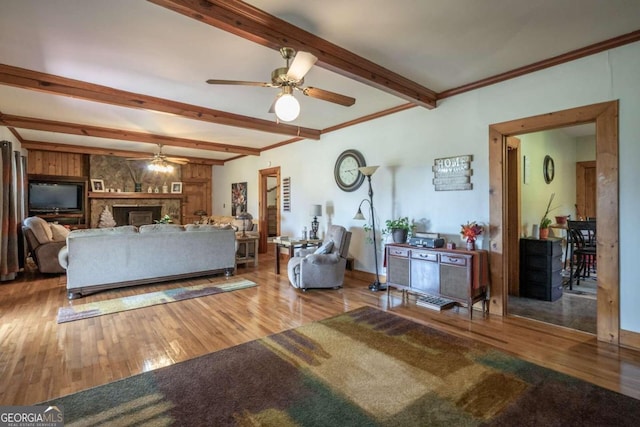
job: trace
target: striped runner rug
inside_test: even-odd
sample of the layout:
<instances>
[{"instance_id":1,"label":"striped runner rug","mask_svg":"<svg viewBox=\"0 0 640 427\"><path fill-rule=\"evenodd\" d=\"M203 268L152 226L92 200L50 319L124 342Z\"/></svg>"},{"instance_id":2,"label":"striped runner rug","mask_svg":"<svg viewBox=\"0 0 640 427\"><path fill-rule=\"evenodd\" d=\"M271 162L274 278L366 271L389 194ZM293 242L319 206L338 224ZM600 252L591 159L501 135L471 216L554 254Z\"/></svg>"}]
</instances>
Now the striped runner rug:
<instances>
[{"instance_id":1,"label":"striped runner rug","mask_svg":"<svg viewBox=\"0 0 640 427\"><path fill-rule=\"evenodd\" d=\"M163 304L210 295L238 290L256 286L256 283L245 279L236 279L228 282L216 283L210 283L153 292L101 301L63 307L59 308L57 319L57 323L64 323L123 311L132 310L155 305Z\"/></svg>"}]
</instances>

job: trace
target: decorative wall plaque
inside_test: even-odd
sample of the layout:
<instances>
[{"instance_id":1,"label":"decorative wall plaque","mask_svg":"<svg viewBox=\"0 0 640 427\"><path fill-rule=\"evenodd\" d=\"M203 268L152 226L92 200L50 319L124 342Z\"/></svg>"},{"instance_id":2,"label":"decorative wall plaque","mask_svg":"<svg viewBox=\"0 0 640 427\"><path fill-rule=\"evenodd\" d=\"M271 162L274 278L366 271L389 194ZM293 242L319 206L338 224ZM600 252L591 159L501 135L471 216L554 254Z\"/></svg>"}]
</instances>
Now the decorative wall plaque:
<instances>
[{"instance_id":1,"label":"decorative wall plaque","mask_svg":"<svg viewBox=\"0 0 640 427\"><path fill-rule=\"evenodd\" d=\"M470 166L473 156L471 155L458 156L436 159L432 168L434 175L433 183L436 191L470 190L473 188L470 179L473 172Z\"/></svg>"},{"instance_id":2,"label":"decorative wall plaque","mask_svg":"<svg viewBox=\"0 0 640 427\"><path fill-rule=\"evenodd\" d=\"M291 181L289 176L288 178L283 178L282 193L282 195L283 211L287 212L291 211L290 190Z\"/></svg>"}]
</instances>

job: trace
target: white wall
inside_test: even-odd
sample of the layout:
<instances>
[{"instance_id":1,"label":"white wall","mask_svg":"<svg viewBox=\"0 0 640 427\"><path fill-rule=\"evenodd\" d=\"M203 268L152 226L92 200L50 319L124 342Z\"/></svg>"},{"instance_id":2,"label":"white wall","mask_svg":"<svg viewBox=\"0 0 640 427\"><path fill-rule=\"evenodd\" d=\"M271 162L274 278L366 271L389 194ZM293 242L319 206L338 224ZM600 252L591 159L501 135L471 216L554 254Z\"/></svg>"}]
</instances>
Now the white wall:
<instances>
[{"instance_id":1,"label":"white wall","mask_svg":"<svg viewBox=\"0 0 640 427\"><path fill-rule=\"evenodd\" d=\"M586 137L574 138L568 135L563 130L551 130L518 136L521 141L521 154L523 158L527 157L530 169L527 183L521 175L521 222L522 226L521 235L531 236L532 224L539 224L549 201L551 194L555 194L551 207L550 219L555 222L554 217L560 215L571 215L572 219L577 219L575 206L576 200L576 162L581 161L595 160L595 137L590 136ZM554 159L555 169L555 176L551 183L547 184L544 180L543 169L543 163L546 155L550 155ZM524 165L520 173L525 174Z\"/></svg>"},{"instance_id":2,"label":"white wall","mask_svg":"<svg viewBox=\"0 0 640 427\"><path fill-rule=\"evenodd\" d=\"M229 213L230 183L248 181L249 212L257 212L257 170L273 166L281 166L282 177L291 177L291 212L282 214L282 234L298 235L302 226L311 224L308 212L310 204L322 204L331 214L321 217L321 231L330 223L342 224L354 232L350 253L356 258L356 268L372 272L374 268L370 245L366 244L361 222L352 219L359 203L367 194L366 184L354 193L343 193L334 183L333 168L337 156L346 149L359 149L364 155L368 164L381 166L373 177L374 199L380 224L390 217L405 216L423 222L423 229L439 232L457 240L461 223L471 220L487 223L489 219L488 125L495 123L616 99L620 99L620 206L621 324L622 329L640 332L640 311L635 308L635 302L640 301L640 286L636 285L634 264L640 256L638 227L633 227L640 205L636 189L640 174L637 164L640 156L640 91L640 42L619 48L443 100L435 110L415 108L324 135L320 141L304 141L270 150L257 157L246 157L214 168L214 214ZM434 158L472 154L473 190L436 192L431 182Z\"/></svg>"},{"instance_id":3,"label":"white wall","mask_svg":"<svg viewBox=\"0 0 640 427\"><path fill-rule=\"evenodd\" d=\"M1 126L0 127L0 141L8 141L12 142L12 145L13 151L20 151L21 149L21 145L20 143L15 136L11 133L7 127Z\"/></svg>"}]
</instances>

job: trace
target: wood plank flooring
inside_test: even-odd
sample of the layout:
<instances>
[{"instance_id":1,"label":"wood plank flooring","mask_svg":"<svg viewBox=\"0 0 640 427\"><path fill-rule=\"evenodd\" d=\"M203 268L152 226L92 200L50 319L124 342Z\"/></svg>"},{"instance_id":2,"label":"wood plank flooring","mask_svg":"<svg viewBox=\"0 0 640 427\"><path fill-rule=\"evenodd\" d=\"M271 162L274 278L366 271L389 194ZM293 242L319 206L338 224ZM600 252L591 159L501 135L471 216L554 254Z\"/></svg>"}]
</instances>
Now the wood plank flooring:
<instances>
[{"instance_id":1,"label":"wood plank flooring","mask_svg":"<svg viewBox=\"0 0 640 427\"><path fill-rule=\"evenodd\" d=\"M210 281L220 281L222 277L205 278L103 292L70 302L66 299L65 276L46 276L29 272L16 281L0 283L0 405L28 405L172 364L345 312L366 305L390 311L441 330L487 343L519 357L640 399L640 352L598 343L593 335L519 318L482 317L480 311L470 322L465 309L454 309L440 313L416 306L413 297L403 303L400 293L393 291L389 300L384 292L373 293L367 289L368 283L348 274L344 289L299 291L290 286L286 274L275 275L273 254L260 255L260 266L239 267L237 274L257 283L258 287L61 324L56 323L57 310L61 306L113 298Z\"/></svg>"}]
</instances>

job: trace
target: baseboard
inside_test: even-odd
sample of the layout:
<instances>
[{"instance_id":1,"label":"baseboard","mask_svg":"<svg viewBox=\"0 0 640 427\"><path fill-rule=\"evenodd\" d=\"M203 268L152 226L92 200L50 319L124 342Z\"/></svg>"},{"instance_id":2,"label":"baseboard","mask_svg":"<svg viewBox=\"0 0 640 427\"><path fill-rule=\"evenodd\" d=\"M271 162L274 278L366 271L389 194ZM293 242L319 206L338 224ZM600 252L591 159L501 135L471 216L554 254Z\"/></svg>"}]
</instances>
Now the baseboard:
<instances>
[{"instance_id":1,"label":"baseboard","mask_svg":"<svg viewBox=\"0 0 640 427\"><path fill-rule=\"evenodd\" d=\"M359 280L365 281L371 283L375 281L376 277L375 273L371 273L355 269L348 271L345 273L350 277ZM382 275L379 275L381 283L386 283L386 276Z\"/></svg>"},{"instance_id":2,"label":"baseboard","mask_svg":"<svg viewBox=\"0 0 640 427\"><path fill-rule=\"evenodd\" d=\"M636 350L640 350L640 333L631 331L624 330L620 330L619 342L620 346Z\"/></svg>"}]
</instances>

